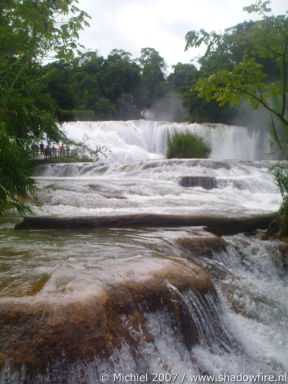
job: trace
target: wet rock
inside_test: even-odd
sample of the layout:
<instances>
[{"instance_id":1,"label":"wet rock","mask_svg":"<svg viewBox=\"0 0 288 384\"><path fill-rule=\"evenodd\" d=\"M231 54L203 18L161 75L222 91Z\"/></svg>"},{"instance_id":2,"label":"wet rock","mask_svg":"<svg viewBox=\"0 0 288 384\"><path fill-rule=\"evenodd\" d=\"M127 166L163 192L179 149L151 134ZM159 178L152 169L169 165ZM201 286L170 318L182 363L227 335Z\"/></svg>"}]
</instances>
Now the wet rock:
<instances>
[{"instance_id":1,"label":"wet rock","mask_svg":"<svg viewBox=\"0 0 288 384\"><path fill-rule=\"evenodd\" d=\"M55 375L62 374L73 364L78 362L101 361L108 359L116 349L120 350L123 344L136 352L141 343L154 343L153 329L148 327L147 316L152 313L163 313L171 324L177 337L182 338L185 345L189 348L198 341L199 332L183 298L187 292L193 292L200 298L204 308L206 304L205 294L216 298L215 290L208 274L198 267L192 264L171 262L170 266L152 274L149 278L138 281L124 281L106 288L102 293L95 294L91 292L87 297L72 301L61 299L57 302L52 302L48 299L34 300L7 299L0 302L0 343L1 347L0 362L0 372L8 360L12 371L19 372L25 365L25 371L27 382L35 382L35 377L42 377L43 381L38 382L46 382L47 366L53 366L60 358L61 362L61 373L55 371Z\"/></svg>"},{"instance_id":2,"label":"wet rock","mask_svg":"<svg viewBox=\"0 0 288 384\"><path fill-rule=\"evenodd\" d=\"M179 185L186 187L201 187L207 190L211 190L212 189L217 188L217 182L215 177L203 176L183 176L179 178L178 177L178 181Z\"/></svg>"},{"instance_id":3,"label":"wet rock","mask_svg":"<svg viewBox=\"0 0 288 384\"><path fill-rule=\"evenodd\" d=\"M195 236L182 238L178 238L176 241L178 245L179 245L190 253L194 256L199 256L212 257L213 253L217 253L226 250L226 243L221 237L207 233L205 236Z\"/></svg>"},{"instance_id":4,"label":"wet rock","mask_svg":"<svg viewBox=\"0 0 288 384\"><path fill-rule=\"evenodd\" d=\"M282 257L283 267L287 272L288 266L288 242L286 241L282 241L278 248L281 255Z\"/></svg>"}]
</instances>

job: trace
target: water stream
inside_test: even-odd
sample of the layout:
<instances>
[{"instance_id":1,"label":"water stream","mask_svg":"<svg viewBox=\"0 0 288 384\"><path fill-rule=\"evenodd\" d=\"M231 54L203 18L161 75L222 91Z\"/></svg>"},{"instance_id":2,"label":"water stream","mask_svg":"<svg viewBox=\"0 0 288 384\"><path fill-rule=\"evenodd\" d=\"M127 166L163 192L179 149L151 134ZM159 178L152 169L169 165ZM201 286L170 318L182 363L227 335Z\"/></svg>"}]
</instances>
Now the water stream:
<instances>
[{"instance_id":1,"label":"water stream","mask_svg":"<svg viewBox=\"0 0 288 384\"><path fill-rule=\"evenodd\" d=\"M124 162L147 159L163 158L166 154L168 140L176 133L188 132L199 136L203 138L211 148L211 152L210 157L214 159L262 160L265 159L273 159L276 155L271 149L271 142L269 134L263 126L263 130L236 126L230 126L222 124L202 124L174 123L157 121L135 120L136 121L116 122L111 121L105 122L85 122L65 123L63 126L64 133L71 139L84 144L88 146L91 150L95 150L98 145L106 148L111 151L110 156L110 161L112 160Z\"/></svg>"},{"instance_id":2,"label":"water stream","mask_svg":"<svg viewBox=\"0 0 288 384\"><path fill-rule=\"evenodd\" d=\"M215 375L214 380L230 382L238 375L238 382L268 382L264 375L274 375L281 381L288 369L288 306L287 249L280 241L262 241L254 234L241 234L220 238L199 227L73 230L13 230L18 219L11 217L0 222L0 383L62 383L139 382L141 374L144 382L208 382L195 375ZM274 212L279 208L281 197L269 170L274 163L269 156L269 143L259 134L241 127L209 126L140 121L124 122L72 123L64 125L64 131L71 139L81 141L92 149L99 145L109 148L108 156L94 163L60 164L40 166L35 175L44 206L34 209L34 215L49 216L97 216L148 213L187 214L205 214L234 217ZM176 130L189 130L205 137L212 146L210 160L164 160L167 138ZM184 176L214 178L214 188L184 187L179 181Z\"/></svg>"}]
</instances>

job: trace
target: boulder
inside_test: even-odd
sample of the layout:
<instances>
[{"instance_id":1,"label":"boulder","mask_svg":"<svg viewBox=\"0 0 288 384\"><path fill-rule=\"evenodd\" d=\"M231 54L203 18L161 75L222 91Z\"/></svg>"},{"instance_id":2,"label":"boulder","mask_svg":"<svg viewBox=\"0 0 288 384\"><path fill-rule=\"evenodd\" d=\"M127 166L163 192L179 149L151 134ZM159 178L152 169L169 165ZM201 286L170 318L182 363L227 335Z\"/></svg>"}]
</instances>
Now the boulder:
<instances>
[{"instance_id":1,"label":"boulder","mask_svg":"<svg viewBox=\"0 0 288 384\"><path fill-rule=\"evenodd\" d=\"M180 186L187 187L201 187L207 190L211 190L212 189L217 188L217 181L215 177L203 176L183 176L178 178L178 182Z\"/></svg>"},{"instance_id":2,"label":"boulder","mask_svg":"<svg viewBox=\"0 0 288 384\"><path fill-rule=\"evenodd\" d=\"M96 293L88 290L86 296L80 296L78 300L72 300L67 297L50 297L30 300L26 298L5 298L0 300L0 382L1 373L9 361L10 372L18 373L25 367L25 383L42 382L65 382L67 373L71 371L71 366L84 362L86 367L91 363L98 368L104 360L104 366L116 350L120 350L123 345L132 350L137 357L137 350L148 343L153 343L158 331L148 327L149 315L160 315L165 318L164 326L171 327L177 338L182 338L185 345L189 348L198 341L199 335L197 325L182 297L191 292L202 298L202 303L208 307L207 314L211 312L206 296L211 295L217 300L216 292L208 274L199 267L195 265L182 262L170 261L168 265L144 279L124 281L112 284L101 291ZM211 321L219 321L214 315ZM42 377L43 381L37 381L37 377ZM46 377L48 370L52 376ZM64 375L63 381L57 379Z\"/></svg>"},{"instance_id":3,"label":"boulder","mask_svg":"<svg viewBox=\"0 0 288 384\"><path fill-rule=\"evenodd\" d=\"M207 236L195 236L179 238L176 241L178 245L190 254L197 257L198 256L212 257L214 252L219 253L217 252L225 251L226 247L226 243L221 237L211 234L207 233Z\"/></svg>"}]
</instances>

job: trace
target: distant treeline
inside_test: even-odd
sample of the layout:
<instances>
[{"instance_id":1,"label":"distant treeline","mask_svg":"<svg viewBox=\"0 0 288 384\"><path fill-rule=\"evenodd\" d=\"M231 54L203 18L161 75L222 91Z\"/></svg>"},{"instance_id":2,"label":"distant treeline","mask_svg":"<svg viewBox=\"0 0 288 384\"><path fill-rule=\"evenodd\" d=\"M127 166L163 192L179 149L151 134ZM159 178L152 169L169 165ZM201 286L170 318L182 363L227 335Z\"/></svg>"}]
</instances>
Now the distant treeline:
<instances>
[{"instance_id":1,"label":"distant treeline","mask_svg":"<svg viewBox=\"0 0 288 384\"><path fill-rule=\"evenodd\" d=\"M213 122L232 123L237 117L238 109L225 105L221 109L214 99L208 103L204 98L199 98L195 86L199 78L210 76L220 68L227 69L231 68L235 62L240 61L248 48L243 40L234 44L232 54L218 49L211 55L202 57L199 61L199 69L192 64L179 63L173 66L168 75L165 61L154 48L142 48L140 58L133 59L130 53L116 49L111 52L106 59L95 52L84 53L68 64L63 61L54 62L47 65L43 68L45 73L46 91L52 100L57 117L60 122L72 120L118 120L137 119L142 117L144 111L154 106L160 100L164 101L162 106L165 110L165 100L167 104L167 111L171 108L171 102L175 96L179 98L185 108L185 115L177 118L200 122ZM272 79L279 76L279 70L277 65L269 59L263 60L266 72ZM253 22L244 22L230 29L231 40L237 42L237 34L250 28Z\"/></svg>"},{"instance_id":2,"label":"distant treeline","mask_svg":"<svg viewBox=\"0 0 288 384\"><path fill-rule=\"evenodd\" d=\"M184 115L174 117L177 119L184 118L198 121L227 122L234 116L235 111L228 107L219 108L215 101L208 103L204 100L198 99L197 94L193 88L202 72L192 64L177 63L168 74L164 58L153 48L142 48L140 58L133 59L130 53L116 49L111 52L106 59L95 52L84 53L68 64L63 61L59 61L48 64L43 68L46 79L46 91L53 100L57 116L59 121L80 120L120 120L137 119L143 117L143 112L151 108L160 101L162 110L166 108L169 115L172 100L180 99L186 111Z\"/></svg>"}]
</instances>

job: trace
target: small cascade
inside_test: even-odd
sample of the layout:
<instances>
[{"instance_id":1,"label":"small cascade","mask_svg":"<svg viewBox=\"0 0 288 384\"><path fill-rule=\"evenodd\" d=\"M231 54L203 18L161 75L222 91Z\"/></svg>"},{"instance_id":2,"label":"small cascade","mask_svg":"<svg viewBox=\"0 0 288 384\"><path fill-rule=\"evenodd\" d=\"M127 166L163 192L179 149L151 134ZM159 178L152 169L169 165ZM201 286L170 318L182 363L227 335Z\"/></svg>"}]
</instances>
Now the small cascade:
<instances>
[{"instance_id":1,"label":"small cascade","mask_svg":"<svg viewBox=\"0 0 288 384\"><path fill-rule=\"evenodd\" d=\"M280 375L288 370L288 345L286 336L288 320L287 296L288 292L287 257L287 245L279 241L262 241L252 236L240 234L233 236L229 236L222 238L226 245L212 254L198 256L194 253L189 252L190 259L195 261L208 271L212 277L221 301L226 307L221 318L229 330L233 330L233 335L237 340L243 365L242 371L255 372L243 357L243 351L248 360L262 372L271 373ZM205 365L208 372L218 368L219 361L213 361L213 354L219 354L215 349L212 354L205 358ZM232 372L231 353L227 357L229 368ZM200 355L204 358L203 349ZM194 352L199 357L199 351ZM197 303L197 308L201 307ZM214 341L213 345L218 344Z\"/></svg>"},{"instance_id":2,"label":"small cascade","mask_svg":"<svg viewBox=\"0 0 288 384\"><path fill-rule=\"evenodd\" d=\"M190 291L183 294L175 287L170 284L169 289L176 293L185 309L186 319L187 324L185 324L187 330L197 330L197 340L200 345L204 346L212 351L227 350L231 350L233 339L226 327L223 321L223 312L219 301L215 295L210 292L204 295L200 295L195 291L190 290ZM188 347L190 346L186 337L186 342Z\"/></svg>"},{"instance_id":3,"label":"small cascade","mask_svg":"<svg viewBox=\"0 0 288 384\"><path fill-rule=\"evenodd\" d=\"M187 265L176 261L167 263L167 267L154 272L139 281L131 279L108 285L105 290L96 294L91 293L73 302L64 295L58 297L57 303L46 302L40 292L32 302L21 303L21 299L6 301L6 306L2 303L0 323L5 332L0 334L1 348L7 360L0 360L0 383L34 384L55 383L98 383L101 372L120 373L125 369L136 374L148 374L150 379L154 372L168 373L172 370L177 372L178 368L168 351L168 356L159 356L158 344L162 342L164 335L172 340L179 354L186 355L189 363L189 351L195 345L203 340L204 330L209 328L211 332L204 333L207 340L212 334L217 338L221 337L220 333L213 332L208 322L217 312L215 301L210 305L211 296L215 294L214 288L208 275L194 264ZM197 299L201 306L202 318L200 327L198 323L200 318L195 306L194 312L185 304L186 297L190 300ZM221 317L213 318L213 325L216 330L221 329ZM153 368L151 354L159 364ZM204 315L205 307L208 312L207 316ZM188 367L193 368L191 361Z\"/></svg>"},{"instance_id":4,"label":"small cascade","mask_svg":"<svg viewBox=\"0 0 288 384\"><path fill-rule=\"evenodd\" d=\"M1 312L0 323L0 384L79 384L94 384L100 382L100 374L108 374L108 382L115 382L114 373L121 374L147 375L147 382L152 382L159 373L168 383L170 375L176 373L175 382L181 384L186 375L210 374L218 378L220 374L282 374L287 371L287 291L286 256L280 252L280 242L261 242L254 237L241 235L218 238L199 228L101 230L93 231L33 231L26 233L11 230L5 226L0 233L0 252L8 255L2 259L0 301ZM11 244L7 248L7 237Z\"/></svg>"}]
</instances>

